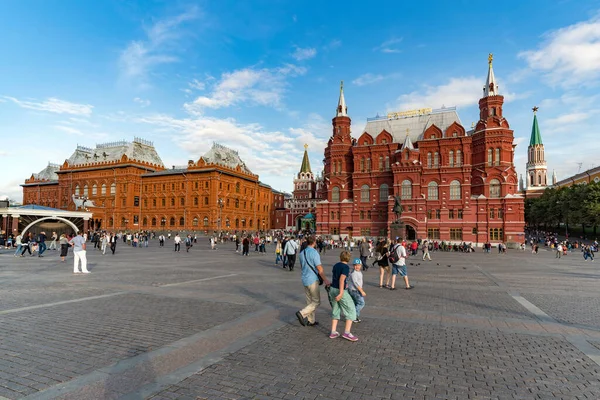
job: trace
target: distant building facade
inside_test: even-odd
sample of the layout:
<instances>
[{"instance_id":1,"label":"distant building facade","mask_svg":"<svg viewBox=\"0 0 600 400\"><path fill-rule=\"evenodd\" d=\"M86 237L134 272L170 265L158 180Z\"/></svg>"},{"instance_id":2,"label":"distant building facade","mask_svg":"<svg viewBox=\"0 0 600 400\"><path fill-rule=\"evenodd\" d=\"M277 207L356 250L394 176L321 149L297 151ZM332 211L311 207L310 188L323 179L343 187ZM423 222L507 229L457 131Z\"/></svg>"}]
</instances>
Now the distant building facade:
<instances>
[{"instance_id":1,"label":"distant building facade","mask_svg":"<svg viewBox=\"0 0 600 400\"><path fill-rule=\"evenodd\" d=\"M315 231L316 227L316 219L315 215L317 203L322 199L323 190L322 189L323 183L322 179L315 176L312 171L307 150L308 146L306 145L300 170L294 180L294 189L291 197L285 200L285 213L286 217L285 224L285 229L291 231Z\"/></svg>"},{"instance_id":2,"label":"distant building facade","mask_svg":"<svg viewBox=\"0 0 600 400\"><path fill-rule=\"evenodd\" d=\"M93 218L90 222L90 229L125 230L163 230L214 231L263 230L272 229L273 203L283 198L248 169L236 151L215 143L211 149L197 161L189 160L186 166L166 168L151 142L136 138L133 142L122 141L98 145L94 149L78 146L72 156L61 165L51 164L38 174L33 174L23 185L23 204L35 204L67 210L75 210L75 204L86 200L84 207L93 212Z\"/></svg>"},{"instance_id":3,"label":"distant building facade","mask_svg":"<svg viewBox=\"0 0 600 400\"><path fill-rule=\"evenodd\" d=\"M479 103L480 119L472 130L468 131L463 127L454 107L437 110L422 109L369 119L364 131L357 140L351 136L351 120L348 114L342 85L335 117L332 121L333 133L325 150L324 171L323 177L325 198L317 204L316 221L317 233L322 235L359 237L396 236L458 242L522 242L524 238L524 199L518 192L517 176L514 165L514 141L513 132L503 114L503 96L499 93L490 56L487 80Z\"/></svg>"}]
</instances>

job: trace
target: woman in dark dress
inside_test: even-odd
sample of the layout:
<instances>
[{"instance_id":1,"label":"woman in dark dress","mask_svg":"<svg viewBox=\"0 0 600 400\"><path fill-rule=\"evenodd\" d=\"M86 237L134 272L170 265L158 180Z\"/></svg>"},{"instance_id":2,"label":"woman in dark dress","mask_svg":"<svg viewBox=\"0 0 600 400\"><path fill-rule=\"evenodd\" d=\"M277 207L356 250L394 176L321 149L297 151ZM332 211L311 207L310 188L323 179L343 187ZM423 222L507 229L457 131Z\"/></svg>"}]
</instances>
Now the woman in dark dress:
<instances>
[{"instance_id":1,"label":"woman in dark dress","mask_svg":"<svg viewBox=\"0 0 600 400\"><path fill-rule=\"evenodd\" d=\"M375 251L379 254L380 259L377 261L379 265L380 269L380 275L379 288L389 288L391 279L391 269L389 265L388 258L389 244L386 243L386 241L380 241ZM383 285L384 277L387 272L386 286Z\"/></svg>"},{"instance_id":2,"label":"woman in dark dress","mask_svg":"<svg viewBox=\"0 0 600 400\"><path fill-rule=\"evenodd\" d=\"M67 256L69 247L68 240L65 234L61 234L59 241L60 247L61 253L60 251L61 262L65 262L65 257Z\"/></svg>"}]
</instances>

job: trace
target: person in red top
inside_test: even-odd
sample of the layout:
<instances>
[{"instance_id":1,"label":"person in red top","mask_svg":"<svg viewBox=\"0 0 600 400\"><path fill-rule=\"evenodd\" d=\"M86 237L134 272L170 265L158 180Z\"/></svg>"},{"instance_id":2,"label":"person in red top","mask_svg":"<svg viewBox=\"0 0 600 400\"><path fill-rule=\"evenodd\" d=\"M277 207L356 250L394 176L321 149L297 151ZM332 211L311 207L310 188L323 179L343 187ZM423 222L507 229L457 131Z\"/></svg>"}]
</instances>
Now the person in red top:
<instances>
[{"instance_id":1,"label":"person in red top","mask_svg":"<svg viewBox=\"0 0 600 400\"><path fill-rule=\"evenodd\" d=\"M418 245L417 241L413 241L411 244L411 252L413 256L417 254L418 250Z\"/></svg>"}]
</instances>

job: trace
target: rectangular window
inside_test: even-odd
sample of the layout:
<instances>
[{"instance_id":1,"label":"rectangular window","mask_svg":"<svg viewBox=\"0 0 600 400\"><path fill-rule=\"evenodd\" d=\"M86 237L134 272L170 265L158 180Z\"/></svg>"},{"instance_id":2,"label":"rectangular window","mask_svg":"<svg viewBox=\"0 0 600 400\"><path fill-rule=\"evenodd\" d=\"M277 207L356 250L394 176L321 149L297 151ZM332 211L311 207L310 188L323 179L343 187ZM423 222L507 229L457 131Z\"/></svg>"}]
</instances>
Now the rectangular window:
<instances>
[{"instance_id":1,"label":"rectangular window","mask_svg":"<svg viewBox=\"0 0 600 400\"><path fill-rule=\"evenodd\" d=\"M440 219L441 217L441 210L439 209L434 210L436 211L436 219Z\"/></svg>"},{"instance_id":2,"label":"rectangular window","mask_svg":"<svg viewBox=\"0 0 600 400\"><path fill-rule=\"evenodd\" d=\"M453 209L450 209L449 211L448 218L451 219L451 220L455 218L455 213Z\"/></svg>"},{"instance_id":3,"label":"rectangular window","mask_svg":"<svg viewBox=\"0 0 600 400\"><path fill-rule=\"evenodd\" d=\"M134 196L134 206L138 207L139 205L139 196Z\"/></svg>"},{"instance_id":4,"label":"rectangular window","mask_svg":"<svg viewBox=\"0 0 600 400\"><path fill-rule=\"evenodd\" d=\"M156 199L153 199L153 207L156 207L157 204Z\"/></svg>"},{"instance_id":5,"label":"rectangular window","mask_svg":"<svg viewBox=\"0 0 600 400\"><path fill-rule=\"evenodd\" d=\"M185 206L185 199L183 196L180 200L180 204L181 206Z\"/></svg>"},{"instance_id":6,"label":"rectangular window","mask_svg":"<svg viewBox=\"0 0 600 400\"><path fill-rule=\"evenodd\" d=\"M208 189L209 187L209 183L207 180L205 183L205 188Z\"/></svg>"},{"instance_id":7,"label":"rectangular window","mask_svg":"<svg viewBox=\"0 0 600 400\"><path fill-rule=\"evenodd\" d=\"M459 219L463 219L463 210L461 209L459 209L457 214L457 218Z\"/></svg>"},{"instance_id":8,"label":"rectangular window","mask_svg":"<svg viewBox=\"0 0 600 400\"><path fill-rule=\"evenodd\" d=\"M362 220L364 219L365 215L364 216L364 211L361 210L359 214L359 219Z\"/></svg>"},{"instance_id":9,"label":"rectangular window","mask_svg":"<svg viewBox=\"0 0 600 400\"><path fill-rule=\"evenodd\" d=\"M462 229L460 228L451 228L450 231L450 240L455 240L459 241L462 240Z\"/></svg>"},{"instance_id":10,"label":"rectangular window","mask_svg":"<svg viewBox=\"0 0 600 400\"><path fill-rule=\"evenodd\" d=\"M335 215L334 211L331 211L331 218L332 220L335 219Z\"/></svg>"},{"instance_id":11,"label":"rectangular window","mask_svg":"<svg viewBox=\"0 0 600 400\"><path fill-rule=\"evenodd\" d=\"M164 198L162 198L162 206L165 207L166 205L166 199Z\"/></svg>"},{"instance_id":12,"label":"rectangular window","mask_svg":"<svg viewBox=\"0 0 600 400\"><path fill-rule=\"evenodd\" d=\"M138 225L139 223L139 217L138 215L134 215L133 217L133 221L134 225Z\"/></svg>"},{"instance_id":13,"label":"rectangular window","mask_svg":"<svg viewBox=\"0 0 600 400\"><path fill-rule=\"evenodd\" d=\"M496 148L495 151L495 158L494 163L496 166L500 165L500 148Z\"/></svg>"},{"instance_id":14,"label":"rectangular window","mask_svg":"<svg viewBox=\"0 0 600 400\"><path fill-rule=\"evenodd\" d=\"M170 201L171 206L175 206L175 198L171 198L171 203Z\"/></svg>"},{"instance_id":15,"label":"rectangular window","mask_svg":"<svg viewBox=\"0 0 600 400\"><path fill-rule=\"evenodd\" d=\"M503 219L504 217L504 210L502 209L498 209L498 217L499 219Z\"/></svg>"},{"instance_id":16,"label":"rectangular window","mask_svg":"<svg viewBox=\"0 0 600 400\"><path fill-rule=\"evenodd\" d=\"M494 219L495 217L495 210L494 208L490 208L489 211L489 217L490 219Z\"/></svg>"},{"instance_id":17,"label":"rectangular window","mask_svg":"<svg viewBox=\"0 0 600 400\"><path fill-rule=\"evenodd\" d=\"M144 199L144 208L147 208L148 206L148 200L146 199Z\"/></svg>"},{"instance_id":18,"label":"rectangular window","mask_svg":"<svg viewBox=\"0 0 600 400\"><path fill-rule=\"evenodd\" d=\"M439 228L428 228L428 239L440 239L440 232Z\"/></svg>"},{"instance_id":19,"label":"rectangular window","mask_svg":"<svg viewBox=\"0 0 600 400\"><path fill-rule=\"evenodd\" d=\"M364 236L370 236L370 228L361 228L361 235Z\"/></svg>"},{"instance_id":20,"label":"rectangular window","mask_svg":"<svg viewBox=\"0 0 600 400\"><path fill-rule=\"evenodd\" d=\"M489 233L490 238L489 240L499 241L503 241L503 229L501 228L490 228Z\"/></svg>"},{"instance_id":21,"label":"rectangular window","mask_svg":"<svg viewBox=\"0 0 600 400\"><path fill-rule=\"evenodd\" d=\"M433 219L433 210L428 210L427 213L428 219Z\"/></svg>"},{"instance_id":22,"label":"rectangular window","mask_svg":"<svg viewBox=\"0 0 600 400\"><path fill-rule=\"evenodd\" d=\"M124 197L122 200L122 206L125 207L126 207L126 200Z\"/></svg>"},{"instance_id":23,"label":"rectangular window","mask_svg":"<svg viewBox=\"0 0 600 400\"><path fill-rule=\"evenodd\" d=\"M208 205L209 203L209 199L210 198L206 197L204 199L204 205Z\"/></svg>"},{"instance_id":24,"label":"rectangular window","mask_svg":"<svg viewBox=\"0 0 600 400\"><path fill-rule=\"evenodd\" d=\"M199 183L197 182L195 182L195 189L197 190L199 187Z\"/></svg>"}]
</instances>

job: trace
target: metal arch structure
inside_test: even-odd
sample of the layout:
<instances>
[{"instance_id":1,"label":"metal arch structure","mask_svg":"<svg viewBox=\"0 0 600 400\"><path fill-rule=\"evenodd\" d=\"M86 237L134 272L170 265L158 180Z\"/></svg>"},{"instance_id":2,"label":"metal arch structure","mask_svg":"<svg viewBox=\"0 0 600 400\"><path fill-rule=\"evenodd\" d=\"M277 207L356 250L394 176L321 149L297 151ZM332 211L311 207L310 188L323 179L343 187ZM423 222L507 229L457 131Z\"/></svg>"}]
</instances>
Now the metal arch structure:
<instances>
[{"instance_id":1,"label":"metal arch structure","mask_svg":"<svg viewBox=\"0 0 600 400\"><path fill-rule=\"evenodd\" d=\"M38 223L45 220L59 220L67 224L73 228L75 233L79 232L79 228L71 221L65 218L56 216L47 216L49 217L44 217L37 219L30 223L25 227L21 233L23 235L33 226Z\"/></svg>"}]
</instances>

